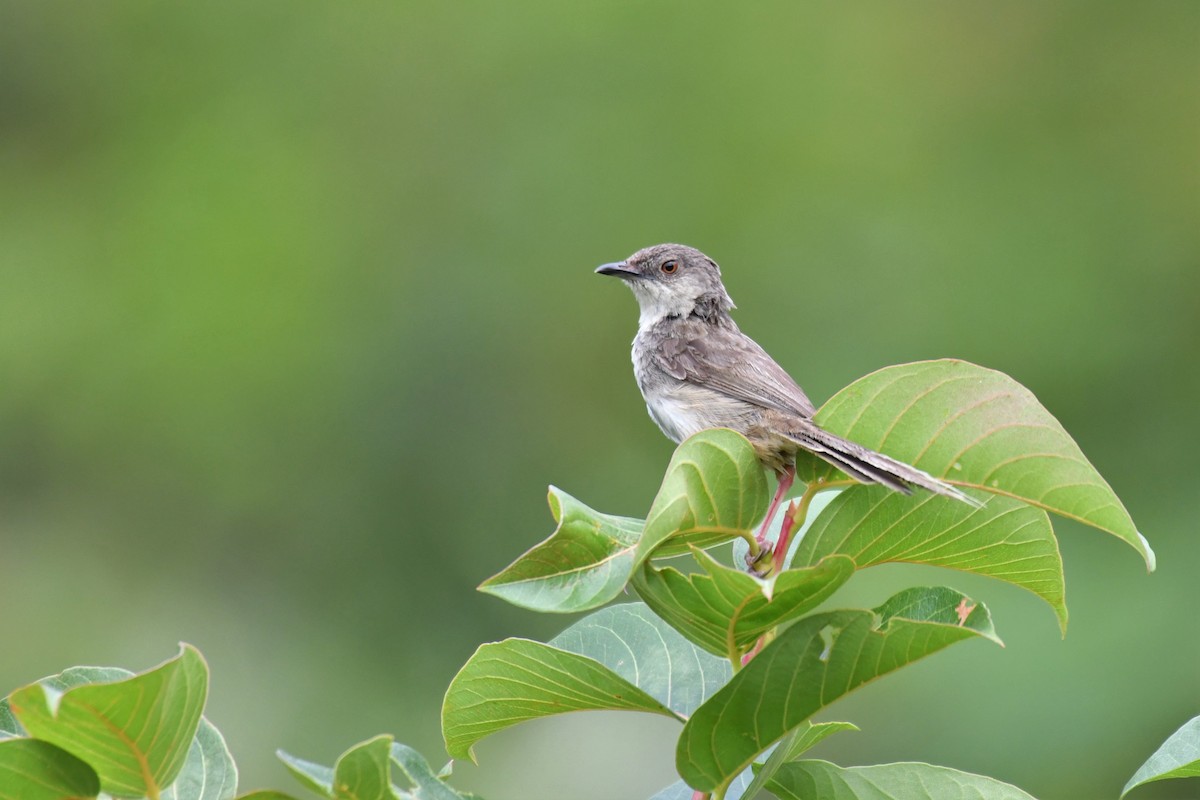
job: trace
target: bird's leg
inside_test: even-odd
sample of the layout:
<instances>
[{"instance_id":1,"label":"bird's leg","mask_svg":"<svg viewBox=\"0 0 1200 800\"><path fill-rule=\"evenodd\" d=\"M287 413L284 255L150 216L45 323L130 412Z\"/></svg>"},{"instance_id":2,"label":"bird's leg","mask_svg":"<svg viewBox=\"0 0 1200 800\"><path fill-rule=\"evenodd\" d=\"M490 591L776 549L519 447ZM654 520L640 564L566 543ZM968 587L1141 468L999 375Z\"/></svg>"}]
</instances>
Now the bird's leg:
<instances>
[{"instance_id":1,"label":"bird's leg","mask_svg":"<svg viewBox=\"0 0 1200 800\"><path fill-rule=\"evenodd\" d=\"M779 535L776 541L773 559L779 569L783 569L786 564L787 551L793 535L798 527L796 516L801 504L796 501L792 501L784 515Z\"/></svg>"},{"instance_id":2,"label":"bird's leg","mask_svg":"<svg viewBox=\"0 0 1200 800\"><path fill-rule=\"evenodd\" d=\"M777 473L778 485L776 492L770 504L765 518L756 538L760 548L766 549L768 529L772 520L795 479L796 472L794 464L786 467Z\"/></svg>"}]
</instances>

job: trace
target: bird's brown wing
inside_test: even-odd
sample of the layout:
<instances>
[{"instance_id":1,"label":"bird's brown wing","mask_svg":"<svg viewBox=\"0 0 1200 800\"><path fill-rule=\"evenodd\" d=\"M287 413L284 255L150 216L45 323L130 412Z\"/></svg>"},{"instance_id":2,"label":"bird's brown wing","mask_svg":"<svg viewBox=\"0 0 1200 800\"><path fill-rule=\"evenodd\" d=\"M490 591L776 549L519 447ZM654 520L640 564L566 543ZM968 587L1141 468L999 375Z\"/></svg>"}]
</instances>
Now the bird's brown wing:
<instances>
[{"instance_id":1,"label":"bird's brown wing","mask_svg":"<svg viewBox=\"0 0 1200 800\"><path fill-rule=\"evenodd\" d=\"M671 335L664 337L655 354L655 361L671 376L721 393L752 404L807 418L815 414L815 408L799 386L757 343L736 329L700 321L689 321L675 324Z\"/></svg>"}]
</instances>

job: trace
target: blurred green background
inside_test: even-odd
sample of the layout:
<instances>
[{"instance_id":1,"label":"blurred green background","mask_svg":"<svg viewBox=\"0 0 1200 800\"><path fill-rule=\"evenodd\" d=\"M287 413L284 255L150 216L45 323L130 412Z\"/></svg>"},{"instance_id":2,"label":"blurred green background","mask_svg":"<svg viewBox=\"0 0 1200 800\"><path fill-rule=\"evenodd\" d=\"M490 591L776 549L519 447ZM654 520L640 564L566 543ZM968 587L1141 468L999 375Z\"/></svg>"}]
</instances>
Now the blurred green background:
<instances>
[{"instance_id":1,"label":"blurred green background","mask_svg":"<svg viewBox=\"0 0 1200 800\"><path fill-rule=\"evenodd\" d=\"M208 716L226 733L248 787L290 786L273 749L328 763L349 744L385 730L443 761L437 714L448 680L479 643L512 635L548 638L570 622L515 610L473 588L552 529L544 488L553 482L603 511L643 516L673 448L646 417L627 359L637 315L629 292L591 269L658 240L693 243L720 261L742 326L792 371L818 403L855 378L888 364L953 355L1005 371L1031 388L1070 431L1123 499L1160 558L1155 576L1115 537L1060 522L1072 623L1063 641L1050 610L1017 589L938 570L878 568L861 575L837 601L873 604L911 582L947 582L988 602L1008 648L964 644L867 688L823 715L864 727L824 744L818 755L846 764L922 759L1009 780L1042 798L1110 798L1163 738L1200 710L1200 542L1196 522L1200 320L1200 3L757 3L725 8L685 3L262 3L0 4L0 685L3 691L79 662L143 669L173 654L180 639L199 645L214 669ZM673 724L599 713L529 724L485 741L460 781L493 799L643 798L673 779ZM1139 796L1179 797L1196 788L1175 782Z\"/></svg>"}]
</instances>

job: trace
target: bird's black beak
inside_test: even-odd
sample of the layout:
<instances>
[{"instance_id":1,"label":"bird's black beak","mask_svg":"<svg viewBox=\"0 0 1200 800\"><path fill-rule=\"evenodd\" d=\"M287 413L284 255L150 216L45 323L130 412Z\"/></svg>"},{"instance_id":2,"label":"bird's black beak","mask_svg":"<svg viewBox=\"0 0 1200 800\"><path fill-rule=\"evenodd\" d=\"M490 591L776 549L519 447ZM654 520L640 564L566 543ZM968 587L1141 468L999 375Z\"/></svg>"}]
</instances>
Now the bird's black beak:
<instances>
[{"instance_id":1,"label":"bird's black beak","mask_svg":"<svg viewBox=\"0 0 1200 800\"><path fill-rule=\"evenodd\" d=\"M594 270L597 274L617 276L623 279L641 278L641 273L624 262L605 263Z\"/></svg>"}]
</instances>

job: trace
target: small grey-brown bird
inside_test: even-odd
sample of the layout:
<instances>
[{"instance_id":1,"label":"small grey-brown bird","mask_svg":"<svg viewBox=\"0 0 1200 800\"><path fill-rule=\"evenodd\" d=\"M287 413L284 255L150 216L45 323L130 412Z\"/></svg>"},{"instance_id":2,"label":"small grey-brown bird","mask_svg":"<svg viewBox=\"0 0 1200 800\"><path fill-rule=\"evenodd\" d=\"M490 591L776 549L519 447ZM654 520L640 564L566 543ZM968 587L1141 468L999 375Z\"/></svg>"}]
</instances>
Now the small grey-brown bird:
<instances>
[{"instance_id":1,"label":"small grey-brown bird","mask_svg":"<svg viewBox=\"0 0 1200 800\"><path fill-rule=\"evenodd\" d=\"M776 472L779 483L758 538L765 540L766 529L795 478L795 459L800 449L814 454L860 482L880 484L908 495L915 486L974 505L980 504L956 488L916 468L821 429L813 420L814 406L794 380L757 343L741 332L729 313L734 305L722 282L718 264L697 249L679 244L659 244L638 251L623 261L601 265L595 272L622 278L632 290L640 306L639 328L631 349L635 376L651 417L668 437L677 443L702 430L721 426L739 432L751 442L761 463Z\"/></svg>"}]
</instances>

